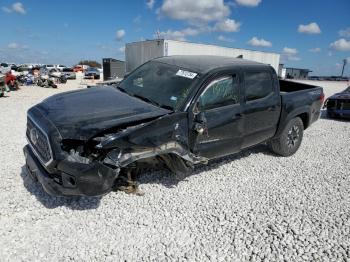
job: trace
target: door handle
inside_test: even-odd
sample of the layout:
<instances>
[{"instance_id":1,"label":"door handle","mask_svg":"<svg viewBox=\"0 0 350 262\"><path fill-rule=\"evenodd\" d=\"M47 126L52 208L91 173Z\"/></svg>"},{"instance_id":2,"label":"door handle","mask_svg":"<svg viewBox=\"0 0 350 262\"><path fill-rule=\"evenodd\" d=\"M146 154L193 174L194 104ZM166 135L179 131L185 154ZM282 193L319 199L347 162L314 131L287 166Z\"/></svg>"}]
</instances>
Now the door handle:
<instances>
[{"instance_id":1,"label":"door handle","mask_svg":"<svg viewBox=\"0 0 350 262\"><path fill-rule=\"evenodd\" d=\"M242 118L244 116L240 113L236 113L235 116L235 118Z\"/></svg>"},{"instance_id":2,"label":"door handle","mask_svg":"<svg viewBox=\"0 0 350 262\"><path fill-rule=\"evenodd\" d=\"M276 106L272 106L268 108L267 111L274 111L276 108Z\"/></svg>"}]
</instances>

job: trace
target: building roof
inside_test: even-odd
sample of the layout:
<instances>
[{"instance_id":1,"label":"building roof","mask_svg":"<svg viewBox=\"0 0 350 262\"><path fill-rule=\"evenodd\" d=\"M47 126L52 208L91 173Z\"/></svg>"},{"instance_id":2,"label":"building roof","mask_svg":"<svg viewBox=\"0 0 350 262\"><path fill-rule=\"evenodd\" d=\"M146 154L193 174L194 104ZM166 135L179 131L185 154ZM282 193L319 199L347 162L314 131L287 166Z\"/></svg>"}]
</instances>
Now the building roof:
<instances>
[{"instance_id":1,"label":"building roof","mask_svg":"<svg viewBox=\"0 0 350 262\"><path fill-rule=\"evenodd\" d=\"M276 55L280 55L280 53L268 51L260 50L249 49L243 48L231 47L218 45L207 43L200 43L185 41L169 39L161 38L159 39L148 39L141 41L136 41L128 43L126 43L126 45L135 44L135 43L150 42L158 41L163 42L165 41L170 42L178 42L182 43L198 45L207 46L213 46L227 49L231 49L242 50L257 53L264 53Z\"/></svg>"},{"instance_id":2,"label":"building roof","mask_svg":"<svg viewBox=\"0 0 350 262\"><path fill-rule=\"evenodd\" d=\"M305 71L312 72L312 70L300 68L287 67L284 69L289 69L296 70Z\"/></svg>"},{"instance_id":3,"label":"building roof","mask_svg":"<svg viewBox=\"0 0 350 262\"><path fill-rule=\"evenodd\" d=\"M257 66L263 66L267 67L268 65L248 60L237 58L228 57L222 56L200 55L176 55L174 56L167 56L154 59L154 61L157 61L168 64L173 65L194 71L198 73L206 73L212 70L217 68L221 68L231 66L240 66L244 65Z\"/></svg>"}]
</instances>

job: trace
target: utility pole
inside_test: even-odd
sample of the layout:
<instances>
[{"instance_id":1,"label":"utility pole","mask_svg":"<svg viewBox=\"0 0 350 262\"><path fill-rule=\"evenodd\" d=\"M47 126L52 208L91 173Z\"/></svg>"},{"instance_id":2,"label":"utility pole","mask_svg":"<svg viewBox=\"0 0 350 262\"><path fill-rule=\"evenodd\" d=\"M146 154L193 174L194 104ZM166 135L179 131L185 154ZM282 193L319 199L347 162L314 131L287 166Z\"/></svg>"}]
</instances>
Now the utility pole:
<instances>
[{"instance_id":1,"label":"utility pole","mask_svg":"<svg viewBox=\"0 0 350 262\"><path fill-rule=\"evenodd\" d=\"M341 77L343 77L343 73L344 73L345 66L347 63L347 59L343 59L343 65L342 70Z\"/></svg>"}]
</instances>

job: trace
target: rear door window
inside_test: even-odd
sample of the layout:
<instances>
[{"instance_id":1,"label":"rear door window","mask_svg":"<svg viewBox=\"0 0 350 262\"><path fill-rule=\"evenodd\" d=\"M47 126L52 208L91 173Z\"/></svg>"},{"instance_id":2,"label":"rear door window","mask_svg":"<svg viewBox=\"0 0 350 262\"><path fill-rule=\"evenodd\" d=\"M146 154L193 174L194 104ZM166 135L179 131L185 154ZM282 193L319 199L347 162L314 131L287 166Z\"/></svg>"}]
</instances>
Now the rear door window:
<instances>
[{"instance_id":1,"label":"rear door window","mask_svg":"<svg viewBox=\"0 0 350 262\"><path fill-rule=\"evenodd\" d=\"M245 100L247 101L251 101L264 98L268 96L273 93L273 88L271 75L269 72L265 71L256 72L250 71L246 71L248 72L244 72L245 90Z\"/></svg>"}]
</instances>

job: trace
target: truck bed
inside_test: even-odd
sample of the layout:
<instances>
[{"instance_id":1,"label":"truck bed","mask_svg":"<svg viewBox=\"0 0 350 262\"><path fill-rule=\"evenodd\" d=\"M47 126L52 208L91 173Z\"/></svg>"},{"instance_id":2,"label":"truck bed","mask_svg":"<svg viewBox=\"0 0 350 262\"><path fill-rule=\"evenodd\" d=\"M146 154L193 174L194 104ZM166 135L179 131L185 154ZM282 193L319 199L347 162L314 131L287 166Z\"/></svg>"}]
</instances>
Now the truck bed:
<instances>
[{"instance_id":1,"label":"truck bed","mask_svg":"<svg viewBox=\"0 0 350 262\"><path fill-rule=\"evenodd\" d=\"M299 91L304 90L308 90L318 87L312 85L295 82L286 80L279 80L280 90L281 93L287 93Z\"/></svg>"},{"instance_id":2,"label":"truck bed","mask_svg":"<svg viewBox=\"0 0 350 262\"><path fill-rule=\"evenodd\" d=\"M279 80L281 98L282 106L281 115L281 119L287 119L288 115L293 115L293 112L307 110L307 114L302 114L302 119L304 123L304 128L306 128L319 118L320 114L320 109L322 105L323 101L323 90L321 87L300 83L290 81L286 80Z\"/></svg>"}]
</instances>

